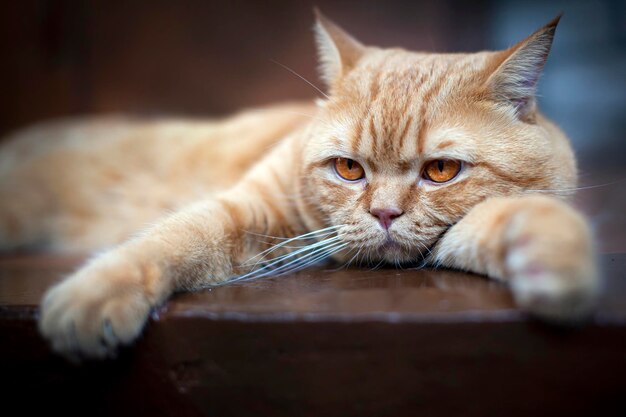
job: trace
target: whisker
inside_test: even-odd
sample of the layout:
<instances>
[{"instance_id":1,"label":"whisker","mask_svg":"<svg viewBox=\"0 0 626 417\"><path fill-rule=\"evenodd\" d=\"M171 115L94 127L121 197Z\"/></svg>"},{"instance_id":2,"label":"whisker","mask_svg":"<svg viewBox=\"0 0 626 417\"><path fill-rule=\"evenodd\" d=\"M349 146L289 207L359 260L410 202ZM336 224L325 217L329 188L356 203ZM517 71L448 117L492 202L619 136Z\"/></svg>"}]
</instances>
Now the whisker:
<instances>
[{"instance_id":1,"label":"whisker","mask_svg":"<svg viewBox=\"0 0 626 417\"><path fill-rule=\"evenodd\" d=\"M261 267L266 268L279 264L287 259L297 256L317 248L331 245L337 243L338 237L335 237L323 240L310 245L303 246L295 251L289 252L281 256L266 261L267 263ZM263 262L262 258L254 264L252 270L255 270L257 266Z\"/></svg>"},{"instance_id":2,"label":"whisker","mask_svg":"<svg viewBox=\"0 0 626 417\"><path fill-rule=\"evenodd\" d=\"M336 236L331 238L327 239L308 245L303 246L296 250L288 253L279 257L275 258L270 261L268 260L272 264L278 263L284 260L298 255L302 253L318 247L334 243L340 239ZM251 263L244 263L240 266L247 266L251 265ZM262 262L262 259L254 263L255 266Z\"/></svg>"},{"instance_id":3,"label":"whisker","mask_svg":"<svg viewBox=\"0 0 626 417\"><path fill-rule=\"evenodd\" d=\"M282 242L275 245L269 248L250 258L244 262L244 265L249 264L255 259L260 257L260 260L264 259L268 255L276 250L285 246L295 241L302 240L315 239L335 233L337 228L341 227L341 225L336 225L303 234L295 237L287 238ZM282 239L282 238L265 235L257 234L253 232L244 231L247 233L260 236L278 239Z\"/></svg>"},{"instance_id":4,"label":"whisker","mask_svg":"<svg viewBox=\"0 0 626 417\"><path fill-rule=\"evenodd\" d=\"M626 181L626 177L621 179L617 180L606 183L587 186L578 187L566 189L536 189L525 190L525 192L537 192L542 193L540 192L553 193L559 193L572 192L584 190L604 187L616 184Z\"/></svg>"},{"instance_id":5,"label":"whisker","mask_svg":"<svg viewBox=\"0 0 626 417\"><path fill-rule=\"evenodd\" d=\"M278 269L284 268L296 262L324 251L343 244L342 242L332 241L334 242L324 242L324 245L311 245L304 248L296 252L299 253L291 253L281 257L276 260L268 265L266 266L271 266L282 263L285 260L301 254L307 252L304 256L292 260L286 264L282 265L277 268Z\"/></svg>"},{"instance_id":6,"label":"whisker","mask_svg":"<svg viewBox=\"0 0 626 417\"><path fill-rule=\"evenodd\" d=\"M316 249L302 257L294 259L289 262L274 269L269 269L273 266L283 261L287 257L283 257L279 260L271 263L257 270L255 270L234 279L227 281L230 282L259 278L267 276L276 276L284 274L288 271L292 272L302 268L298 263L307 262L306 265L310 265L309 259L311 259L315 254L315 261L327 257L334 252L332 251L343 249L348 243L335 242L327 246ZM293 266L295 263L295 270Z\"/></svg>"},{"instance_id":7,"label":"whisker","mask_svg":"<svg viewBox=\"0 0 626 417\"><path fill-rule=\"evenodd\" d=\"M295 240L314 239L316 236L312 233L322 233L327 229L321 229L316 231L293 237L284 237L276 236L265 234L258 233L250 231L243 231L247 234L267 238L279 240ZM330 232L322 234L323 235L334 233L334 231L330 231ZM329 228L335 228L338 226L332 226Z\"/></svg>"},{"instance_id":8,"label":"whisker","mask_svg":"<svg viewBox=\"0 0 626 417\"><path fill-rule=\"evenodd\" d=\"M374 267L370 269L372 271L377 270L385 263L385 259L384 258L380 260Z\"/></svg>"},{"instance_id":9,"label":"whisker","mask_svg":"<svg viewBox=\"0 0 626 417\"><path fill-rule=\"evenodd\" d=\"M431 250L427 245L422 242L418 242L428 253L429 256L433 255ZM420 255L424 256L421 254L421 249L420 251Z\"/></svg>"},{"instance_id":10,"label":"whisker","mask_svg":"<svg viewBox=\"0 0 626 417\"><path fill-rule=\"evenodd\" d=\"M283 64L276 61L272 59L269 60L272 62L280 66L284 69L290 72L294 75L298 77L302 80L308 84L327 99L331 98L320 89L311 82L302 76L292 69Z\"/></svg>"},{"instance_id":11,"label":"whisker","mask_svg":"<svg viewBox=\"0 0 626 417\"><path fill-rule=\"evenodd\" d=\"M349 244L344 244L337 246L318 255L308 260L306 258L298 259L300 261L305 260L305 262L299 265L297 263L295 266L280 272L275 276L279 276L287 274L296 272L300 270L308 268L308 267L317 263L344 249Z\"/></svg>"},{"instance_id":12,"label":"whisker","mask_svg":"<svg viewBox=\"0 0 626 417\"><path fill-rule=\"evenodd\" d=\"M354 250L356 250L356 251L355 255L350 258L350 259L338 267L333 269L327 270L329 272L336 272L345 269L350 265L351 265L354 260L361 252L361 248L352 248L348 253L348 257L350 253L350 252Z\"/></svg>"}]
</instances>

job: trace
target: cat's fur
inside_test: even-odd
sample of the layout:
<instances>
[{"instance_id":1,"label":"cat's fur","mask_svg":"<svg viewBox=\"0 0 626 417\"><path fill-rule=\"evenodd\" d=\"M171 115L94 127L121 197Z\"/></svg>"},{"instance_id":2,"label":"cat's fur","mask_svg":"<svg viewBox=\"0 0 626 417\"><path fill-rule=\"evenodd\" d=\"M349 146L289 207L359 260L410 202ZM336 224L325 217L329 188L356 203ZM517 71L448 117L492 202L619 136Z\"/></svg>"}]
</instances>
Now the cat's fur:
<instances>
[{"instance_id":1,"label":"cat's fur","mask_svg":"<svg viewBox=\"0 0 626 417\"><path fill-rule=\"evenodd\" d=\"M576 184L576 163L566 136L537 110L534 98L535 86L550 49L558 18L508 50L467 54L435 54L366 47L321 15L315 27L324 77L330 94L316 105L288 105L243 113L225 121L139 121L120 119L70 121L26 130L4 146L0 155L0 246L5 247L43 245L57 251L93 250L126 241L89 261L83 268L45 294L41 312L40 329L59 353L104 357L138 336L152 307L166 300L174 290L195 289L242 275L251 277L293 270L330 255L340 261L422 262L476 272L510 283L517 302L532 313L551 319L573 319L588 314L599 284L588 223L562 199ZM464 161L458 177L444 184L434 184L421 175L426 162L439 159ZM351 158L365 167L366 179L352 183L341 180L331 165L336 157ZM271 260L290 251L295 241L254 257L280 238L309 234L297 241L307 246L294 256ZM372 212L391 208L399 213L387 232ZM154 221L152 225L127 241L133 233Z\"/></svg>"}]
</instances>

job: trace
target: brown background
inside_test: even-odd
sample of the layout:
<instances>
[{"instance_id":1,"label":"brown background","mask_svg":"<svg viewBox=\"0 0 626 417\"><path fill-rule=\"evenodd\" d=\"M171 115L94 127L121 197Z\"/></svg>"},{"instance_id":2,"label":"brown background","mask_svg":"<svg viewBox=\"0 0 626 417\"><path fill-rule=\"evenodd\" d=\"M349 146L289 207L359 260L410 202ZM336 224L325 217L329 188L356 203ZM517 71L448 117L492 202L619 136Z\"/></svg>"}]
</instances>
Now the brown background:
<instances>
[{"instance_id":1,"label":"brown background","mask_svg":"<svg viewBox=\"0 0 626 417\"><path fill-rule=\"evenodd\" d=\"M74 1L7 2L1 6L2 54L5 64L0 71L5 82L0 115L0 130L5 131L40 119L69 114L99 112L168 113L205 116L227 113L244 107L277 101L313 97L316 91L272 61L276 60L317 83L315 52L311 30L313 19L312 2L262 1L238 1L224 2L198 1L136 1L132 2ZM318 2L322 10L365 41L417 49L476 49L484 46L483 31L473 29L484 26L485 14L478 13L481 2L475 2L469 7L444 1L424 4L401 2L395 7L375 2L323 2ZM448 35L450 26L457 28L453 37ZM466 20L459 25L461 15Z\"/></svg>"}]
</instances>

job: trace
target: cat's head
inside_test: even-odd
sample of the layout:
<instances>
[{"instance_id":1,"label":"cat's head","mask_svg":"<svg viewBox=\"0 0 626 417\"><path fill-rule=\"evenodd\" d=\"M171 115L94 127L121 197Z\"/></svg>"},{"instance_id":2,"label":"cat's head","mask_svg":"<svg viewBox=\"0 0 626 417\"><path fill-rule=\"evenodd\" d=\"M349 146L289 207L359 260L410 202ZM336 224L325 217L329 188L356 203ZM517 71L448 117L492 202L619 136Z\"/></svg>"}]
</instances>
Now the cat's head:
<instances>
[{"instance_id":1,"label":"cat's head","mask_svg":"<svg viewBox=\"0 0 626 417\"><path fill-rule=\"evenodd\" d=\"M414 261L427 252L442 234L478 203L489 197L524 193L530 190L562 190L575 186L576 170L574 156L564 135L538 112L534 96L538 79L550 50L558 18L507 50L466 54L415 53L399 49L384 49L365 46L320 14L315 28L323 78L329 88L328 98L323 100L304 144L301 184L304 212L310 227L340 226L337 231L349 250L340 251L340 257L350 257L360 249L362 258L395 262Z\"/></svg>"}]
</instances>

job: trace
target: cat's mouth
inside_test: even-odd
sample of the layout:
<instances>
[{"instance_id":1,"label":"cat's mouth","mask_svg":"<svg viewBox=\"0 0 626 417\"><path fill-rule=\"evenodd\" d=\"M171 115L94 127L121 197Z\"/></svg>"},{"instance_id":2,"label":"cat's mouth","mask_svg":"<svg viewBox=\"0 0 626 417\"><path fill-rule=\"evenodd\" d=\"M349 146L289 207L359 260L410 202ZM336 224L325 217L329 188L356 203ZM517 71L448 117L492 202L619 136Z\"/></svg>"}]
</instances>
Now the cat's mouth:
<instances>
[{"instance_id":1,"label":"cat's mouth","mask_svg":"<svg viewBox=\"0 0 626 417\"><path fill-rule=\"evenodd\" d=\"M439 239L441 234L434 239L422 239L416 238L409 241L405 239L399 239L392 234L388 233L383 241L373 248L372 258L377 258L391 264L422 265L427 257L431 254L432 249Z\"/></svg>"},{"instance_id":2,"label":"cat's mouth","mask_svg":"<svg viewBox=\"0 0 626 417\"><path fill-rule=\"evenodd\" d=\"M437 239L421 239L416 236L412 238L396 235L393 231L384 233L381 233L376 236L369 236L368 241L346 239L345 242L349 244L347 251L342 251L332 256L337 259L346 261L350 259L360 264L367 264L372 263L376 264L385 263L391 265L422 265L425 259L430 253Z\"/></svg>"},{"instance_id":3,"label":"cat's mouth","mask_svg":"<svg viewBox=\"0 0 626 417\"><path fill-rule=\"evenodd\" d=\"M389 236L387 238L379 247L380 250L394 250L403 249L403 245L400 244L400 243Z\"/></svg>"},{"instance_id":4,"label":"cat's mouth","mask_svg":"<svg viewBox=\"0 0 626 417\"><path fill-rule=\"evenodd\" d=\"M378 258L390 263L395 263L402 262L400 263L414 262L418 258L422 258L421 254L413 248L409 247L388 235L386 239L374 249Z\"/></svg>"}]
</instances>

